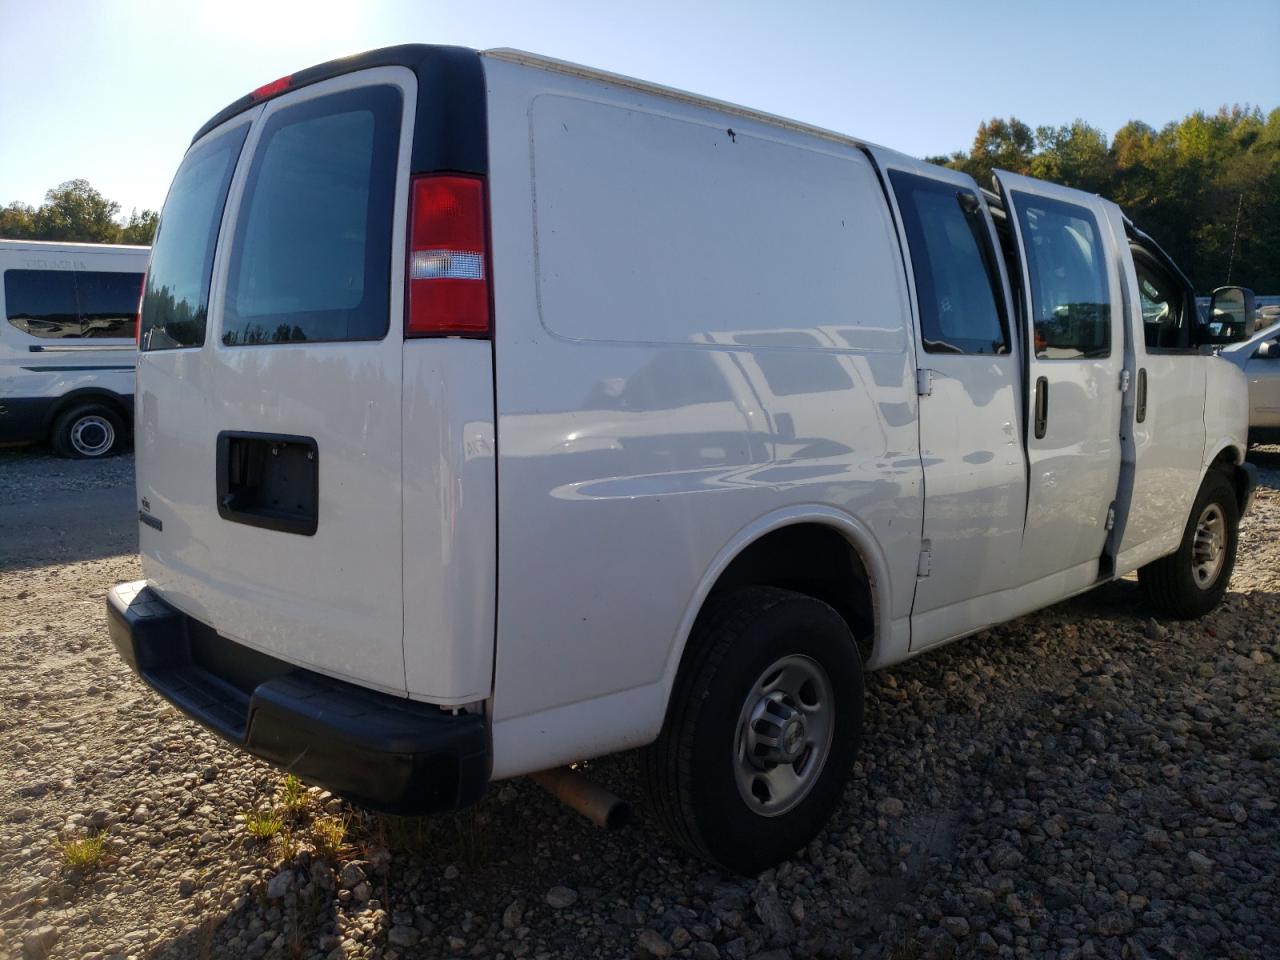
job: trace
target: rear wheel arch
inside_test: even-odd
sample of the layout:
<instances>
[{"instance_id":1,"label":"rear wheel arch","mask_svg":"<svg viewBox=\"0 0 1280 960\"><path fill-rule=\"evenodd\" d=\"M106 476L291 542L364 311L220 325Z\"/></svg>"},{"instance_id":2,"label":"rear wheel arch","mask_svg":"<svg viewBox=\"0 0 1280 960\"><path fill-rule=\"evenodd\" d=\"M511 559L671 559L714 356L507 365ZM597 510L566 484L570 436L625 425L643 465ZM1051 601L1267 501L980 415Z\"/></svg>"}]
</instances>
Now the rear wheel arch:
<instances>
[{"instance_id":1,"label":"rear wheel arch","mask_svg":"<svg viewBox=\"0 0 1280 960\"><path fill-rule=\"evenodd\" d=\"M747 544L720 573L703 604L704 610L712 597L740 587L753 586L777 587L812 597L832 607L846 623L859 645L859 651L864 661L869 658L874 641L875 613L876 606L867 566L857 548L843 533L831 526L811 521L786 525L773 529Z\"/></svg>"},{"instance_id":2,"label":"rear wheel arch","mask_svg":"<svg viewBox=\"0 0 1280 960\"><path fill-rule=\"evenodd\" d=\"M717 595L741 586L774 586L811 596L833 607L844 619L857 640L862 659L865 663L888 638L890 585L887 561L871 531L855 518L829 507L815 505L787 508L761 518L744 528L726 545L709 566L686 609L675 645L669 654L664 678L668 701L688 651L688 643L698 619ZM817 549L819 558L842 557L842 571L826 577L814 576L822 561L809 560L795 571L787 569L787 560L802 555L809 546Z\"/></svg>"},{"instance_id":3,"label":"rear wheel arch","mask_svg":"<svg viewBox=\"0 0 1280 960\"><path fill-rule=\"evenodd\" d=\"M109 390L90 387L71 391L63 395L51 406L45 416L44 430L47 435L62 415L67 411L78 405L101 404L110 408L122 421L128 431L132 433L132 409L128 398Z\"/></svg>"}]
</instances>

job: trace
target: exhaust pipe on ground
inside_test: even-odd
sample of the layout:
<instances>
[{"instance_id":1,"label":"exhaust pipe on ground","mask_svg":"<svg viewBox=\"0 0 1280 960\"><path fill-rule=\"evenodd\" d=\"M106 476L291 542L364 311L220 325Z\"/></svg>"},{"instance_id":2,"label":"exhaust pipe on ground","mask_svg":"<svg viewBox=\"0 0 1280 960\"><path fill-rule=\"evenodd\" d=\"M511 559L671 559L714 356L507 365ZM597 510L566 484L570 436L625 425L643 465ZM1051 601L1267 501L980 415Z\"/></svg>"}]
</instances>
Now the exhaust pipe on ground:
<instances>
[{"instance_id":1,"label":"exhaust pipe on ground","mask_svg":"<svg viewBox=\"0 0 1280 960\"><path fill-rule=\"evenodd\" d=\"M531 774L531 779L561 802L581 814L602 829L615 830L627 825L631 818L631 808L627 802L604 788L588 780L568 767L563 767Z\"/></svg>"}]
</instances>

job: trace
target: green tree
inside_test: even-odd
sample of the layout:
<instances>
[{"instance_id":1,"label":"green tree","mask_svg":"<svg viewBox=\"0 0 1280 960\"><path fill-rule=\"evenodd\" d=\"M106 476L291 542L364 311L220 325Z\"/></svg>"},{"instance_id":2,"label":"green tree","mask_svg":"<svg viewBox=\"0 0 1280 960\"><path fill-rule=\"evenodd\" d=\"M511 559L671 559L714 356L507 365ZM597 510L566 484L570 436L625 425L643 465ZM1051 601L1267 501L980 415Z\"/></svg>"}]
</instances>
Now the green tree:
<instances>
[{"instance_id":1,"label":"green tree","mask_svg":"<svg viewBox=\"0 0 1280 960\"><path fill-rule=\"evenodd\" d=\"M1031 176L1062 183L1070 183L1079 188L1093 192L1101 192L1110 184L1113 178L1115 163L1110 153L1106 134L1078 119L1068 126L1052 127L1044 126L1037 128L1036 139L1039 152L1030 160Z\"/></svg>"},{"instance_id":2,"label":"green tree","mask_svg":"<svg viewBox=\"0 0 1280 960\"><path fill-rule=\"evenodd\" d=\"M0 237L19 239L31 239L34 232L33 218L36 210L28 205L15 201L0 210Z\"/></svg>"},{"instance_id":3,"label":"green tree","mask_svg":"<svg viewBox=\"0 0 1280 960\"><path fill-rule=\"evenodd\" d=\"M150 245L153 241L159 215L157 211L145 209L139 213L135 208L131 213L128 221L122 229L118 242L125 244Z\"/></svg>"},{"instance_id":4,"label":"green tree","mask_svg":"<svg viewBox=\"0 0 1280 960\"><path fill-rule=\"evenodd\" d=\"M79 179L66 182L47 192L45 203L34 213L33 220L38 239L104 243L118 243L121 228L115 219L120 209L119 204L106 198L85 180Z\"/></svg>"},{"instance_id":5,"label":"green tree","mask_svg":"<svg viewBox=\"0 0 1280 960\"><path fill-rule=\"evenodd\" d=\"M971 152L929 159L971 174L982 187L988 185L993 167L1019 172L1102 195L1118 203L1135 224L1153 236L1185 271L1201 294L1229 281L1253 287L1258 293L1280 293L1280 108L1265 114L1257 107L1235 105L1213 113L1195 112L1158 130L1137 120L1123 125L1109 141L1103 132L1078 119L1067 126L1042 126L1033 134L1021 121L996 119L980 124Z\"/></svg>"},{"instance_id":6,"label":"green tree","mask_svg":"<svg viewBox=\"0 0 1280 960\"><path fill-rule=\"evenodd\" d=\"M1002 169L1017 173L1028 173L1036 144L1035 135L1028 125L1013 117L1006 120L999 117L980 123L969 154L954 154L948 165L968 173L982 188L991 185L993 169Z\"/></svg>"},{"instance_id":7,"label":"green tree","mask_svg":"<svg viewBox=\"0 0 1280 960\"><path fill-rule=\"evenodd\" d=\"M121 205L105 197L85 180L78 179L65 182L47 192L44 203L37 209L15 200L0 210L0 238L54 241L150 245L153 240L159 216L157 211L133 209L125 221L118 220Z\"/></svg>"}]
</instances>

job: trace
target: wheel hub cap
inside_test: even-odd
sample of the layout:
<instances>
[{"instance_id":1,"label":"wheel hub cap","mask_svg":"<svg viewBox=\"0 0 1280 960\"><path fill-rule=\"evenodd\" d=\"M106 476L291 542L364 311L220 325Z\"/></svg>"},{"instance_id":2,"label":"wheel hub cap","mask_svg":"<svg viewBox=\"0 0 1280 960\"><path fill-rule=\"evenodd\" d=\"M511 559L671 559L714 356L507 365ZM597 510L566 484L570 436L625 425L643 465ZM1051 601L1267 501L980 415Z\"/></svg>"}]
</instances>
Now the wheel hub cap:
<instances>
[{"instance_id":1,"label":"wheel hub cap","mask_svg":"<svg viewBox=\"0 0 1280 960\"><path fill-rule=\"evenodd\" d=\"M77 420L71 431L71 442L74 449L83 456L99 456L111 449L115 438L114 429L109 421L100 416L92 415Z\"/></svg>"},{"instance_id":2,"label":"wheel hub cap","mask_svg":"<svg viewBox=\"0 0 1280 960\"><path fill-rule=\"evenodd\" d=\"M735 775L741 797L757 812L766 816L778 816L795 806L808 793L823 769L830 747L834 721L832 687L824 669L815 661L805 656L794 655L779 659L762 673L749 693L741 711L737 730Z\"/></svg>"},{"instance_id":3,"label":"wheel hub cap","mask_svg":"<svg viewBox=\"0 0 1280 960\"><path fill-rule=\"evenodd\" d=\"M1225 519L1218 504L1211 503L1205 507L1197 523L1192 546L1192 561L1193 575L1198 586L1202 589L1208 589L1214 585L1222 568L1225 554L1226 536L1226 526Z\"/></svg>"}]
</instances>

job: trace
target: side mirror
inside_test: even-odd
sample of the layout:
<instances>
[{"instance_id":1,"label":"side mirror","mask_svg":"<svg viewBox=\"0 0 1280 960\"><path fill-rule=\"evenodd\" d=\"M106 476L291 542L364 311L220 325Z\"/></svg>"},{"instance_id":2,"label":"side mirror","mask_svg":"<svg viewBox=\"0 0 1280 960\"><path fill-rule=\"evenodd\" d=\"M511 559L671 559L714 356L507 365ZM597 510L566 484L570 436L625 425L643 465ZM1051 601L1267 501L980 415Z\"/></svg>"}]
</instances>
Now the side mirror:
<instances>
[{"instance_id":1,"label":"side mirror","mask_svg":"<svg viewBox=\"0 0 1280 960\"><path fill-rule=\"evenodd\" d=\"M1253 331L1253 323L1255 316L1255 295L1250 289L1234 286L1225 286L1213 291L1206 319L1199 329L1197 339L1200 344L1224 344L1238 342L1248 338Z\"/></svg>"},{"instance_id":2,"label":"side mirror","mask_svg":"<svg viewBox=\"0 0 1280 960\"><path fill-rule=\"evenodd\" d=\"M1254 355L1255 358L1262 359L1280 359L1280 349L1277 349L1277 341L1266 341L1259 345Z\"/></svg>"}]
</instances>

